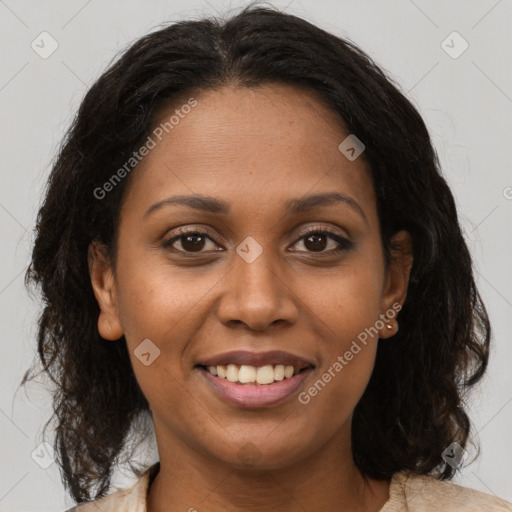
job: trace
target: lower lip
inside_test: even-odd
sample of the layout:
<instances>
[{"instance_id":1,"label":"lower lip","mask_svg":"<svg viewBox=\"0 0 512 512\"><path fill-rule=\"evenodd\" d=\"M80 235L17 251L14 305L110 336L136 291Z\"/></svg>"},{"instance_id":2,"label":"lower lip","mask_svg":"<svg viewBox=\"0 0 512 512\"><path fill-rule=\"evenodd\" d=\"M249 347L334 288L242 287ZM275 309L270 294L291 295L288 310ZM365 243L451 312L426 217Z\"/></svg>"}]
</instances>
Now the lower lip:
<instances>
[{"instance_id":1,"label":"lower lip","mask_svg":"<svg viewBox=\"0 0 512 512\"><path fill-rule=\"evenodd\" d=\"M294 394L314 368L309 368L289 378L269 384L260 385L254 384L243 384L229 381L226 379L214 376L207 370L203 367L199 367L200 372L218 395L226 401L236 406L244 408L258 408L274 406Z\"/></svg>"}]
</instances>

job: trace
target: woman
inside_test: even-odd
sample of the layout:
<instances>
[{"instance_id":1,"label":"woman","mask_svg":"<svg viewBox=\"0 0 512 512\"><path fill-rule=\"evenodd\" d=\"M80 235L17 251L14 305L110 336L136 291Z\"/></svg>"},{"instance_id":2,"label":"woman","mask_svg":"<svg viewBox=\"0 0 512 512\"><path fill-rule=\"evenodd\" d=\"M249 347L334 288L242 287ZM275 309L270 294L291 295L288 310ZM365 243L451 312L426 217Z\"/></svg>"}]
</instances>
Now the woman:
<instances>
[{"instance_id":1,"label":"woman","mask_svg":"<svg viewBox=\"0 0 512 512\"><path fill-rule=\"evenodd\" d=\"M459 226L455 207L421 116L369 57L353 45L289 14L252 6L223 23L209 19L177 23L140 39L103 74L85 97L53 169L37 224L37 234L27 280L41 286L45 301L37 338L43 367L58 385L54 398L57 451L65 485L78 505L72 511L271 511L512 510L512 505L498 498L446 482L462 466L471 428L462 397L485 374L489 355L490 325L473 278L470 255ZM132 466L129 441L142 441L147 417L154 426L160 461L148 468ZM126 461L139 479L133 487L108 494L112 470Z\"/></svg>"}]
</instances>

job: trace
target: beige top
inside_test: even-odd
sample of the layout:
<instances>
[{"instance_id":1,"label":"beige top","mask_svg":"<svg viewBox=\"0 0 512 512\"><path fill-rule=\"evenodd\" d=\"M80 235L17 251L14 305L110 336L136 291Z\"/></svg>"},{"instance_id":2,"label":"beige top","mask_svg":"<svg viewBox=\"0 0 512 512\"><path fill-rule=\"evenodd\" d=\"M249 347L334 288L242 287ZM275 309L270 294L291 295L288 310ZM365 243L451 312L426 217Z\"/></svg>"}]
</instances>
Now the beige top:
<instances>
[{"instance_id":1,"label":"beige top","mask_svg":"<svg viewBox=\"0 0 512 512\"><path fill-rule=\"evenodd\" d=\"M505 511L512 512L512 503L482 492L437 479L431 476L419 476L403 471L393 474L390 486L390 496L379 512L450 512L454 511L475 512L492 512ZM159 463L154 463L130 489L120 489L107 496L95 501L81 504L64 512L146 512L146 494L150 483L159 470Z\"/></svg>"}]
</instances>

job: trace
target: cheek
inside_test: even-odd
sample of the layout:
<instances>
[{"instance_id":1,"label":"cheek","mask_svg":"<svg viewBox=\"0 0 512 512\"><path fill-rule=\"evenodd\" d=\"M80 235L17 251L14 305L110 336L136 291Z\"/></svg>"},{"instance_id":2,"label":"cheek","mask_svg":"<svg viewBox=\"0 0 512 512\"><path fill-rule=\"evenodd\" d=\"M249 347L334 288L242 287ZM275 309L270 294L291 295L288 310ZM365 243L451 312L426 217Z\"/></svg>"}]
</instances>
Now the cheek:
<instances>
[{"instance_id":1,"label":"cheek","mask_svg":"<svg viewBox=\"0 0 512 512\"><path fill-rule=\"evenodd\" d=\"M317 293L319 300L315 308L323 322L328 327L329 339L324 339L322 345L322 365L316 383L306 391L311 400L318 400L317 406L323 408L335 417L347 417L356 405L365 390L373 370L378 340L378 325L381 303L383 272L384 267L382 261L372 257L370 252L369 258L358 257L354 262L338 272L338 277L329 281L328 288L324 288L321 293Z\"/></svg>"},{"instance_id":2,"label":"cheek","mask_svg":"<svg viewBox=\"0 0 512 512\"><path fill-rule=\"evenodd\" d=\"M300 398L301 403L309 403L313 410L321 412L322 416L331 418L332 426L326 426L327 431L344 422L349 418L364 392L371 377L374 368L378 339L378 335L372 329L375 323L374 315L366 309L367 305L363 301L360 305L362 309L358 311L357 304L350 302L344 313L337 312L336 319L330 323L330 329L338 335L322 342L322 365L317 370L315 377Z\"/></svg>"},{"instance_id":3,"label":"cheek","mask_svg":"<svg viewBox=\"0 0 512 512\"><path fill-rule=\"evenodd\" d=\"M189 271L170 268L170 264L166 261L157 263L145 254L139 256L119 261L119 270L118 275L122 277L118 285L119 294L118 298L120 319L126 339L131 344L139 342L146 338L154 338L156 343L162 343L168 337L172 338L173 331L181 334L197 315L192 314L201 308L203 300L218 279L210 274L195 275Z\"/></svg>"},{"instance_id":4,"label":"cheek","mask_svg":"<svg viewBox=\"0 0 512 512\"><path fill-rule=\"evenodd\" d=\"M187 369L183 367L183 354L191 340L197 336L208 313L208 294L219 280L219 276L214 273L195 273L178 269L171 269L168 262L156 263L146 253L135 257L136 248L133 248L130 258L124 258L120 255L117 268L119 277L118 284L119 317L136 377L143 392L150 402L162 400L167 405L183 391L178 383L185 378Z\"/></svg>"},{"instance_id":5,"label":"cheek","mask_svg":"<svg viewBox=\"0 0 512 512\"><path fill-rule=\"evenodd\" d=\"M121 284L119 297L120 319L126 341L133 370L137 381L153 412L158 415L161 410L175 410L183 407L184 393L182 382L184 377L181 362L183 352L197 327L194 323L194 316L192 312L200 299L197 291L184 294L186 284L177 279L170 280L164 269L140 265L125 265L125 278Z\"/></svg>"},{"instance_id":6,"label":"cheek","mask_svg":"<svg viewBox=\"0 0 512 512\"><path fill-rule=\"evenodd\" d=\"M323 311L323 316L331 327L331 332L339 335L339 349L345 348L346 344L356 337L367 328L375 324L379 317L381 307L384 266L382 261L374 257L370 251L365 254L355 254L347 265L334 273L333 278L329 280L328 288L317 294L321 300L319 311Z\"/></svg>"}]
</instances>

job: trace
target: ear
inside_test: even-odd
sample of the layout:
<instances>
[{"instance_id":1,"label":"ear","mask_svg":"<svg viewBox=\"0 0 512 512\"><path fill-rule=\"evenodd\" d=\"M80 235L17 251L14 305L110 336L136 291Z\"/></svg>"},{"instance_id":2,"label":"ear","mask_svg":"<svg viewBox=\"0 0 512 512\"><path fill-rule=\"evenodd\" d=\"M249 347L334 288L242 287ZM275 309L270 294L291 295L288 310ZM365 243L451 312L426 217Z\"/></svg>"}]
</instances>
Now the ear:
<instances>
[{"instance_id":1,"label":"ear","mask_svg":"<svg viewBox=\"0 0 512 512\"><path fill-rule=\"evenodd\" d=\"M379 338L388 338L394 335L398 330L398 323L396 318L398 313L406 299L410 274L413 263L413 247L411 235L406 231L402 230L395 234L391 241L391 260L388 267L383 290L383 294L381 304L381 318L385 324L379 331Z\"/></svg>"},{"instance_id":2,"label":"ear","mask_svg":"<svg viewBox=\"0 0 512 512\"><path fill-rule=\"evenodd\" d=\"M117 340L124 334L119 319L119 315L115 283L114 277L107 251L105 245L95 240L89 245L88 252L88 262L89 272L94 293L100 309L98 321L98 330L101 337L108 340Z\"/></svg>"}]
</instances>

